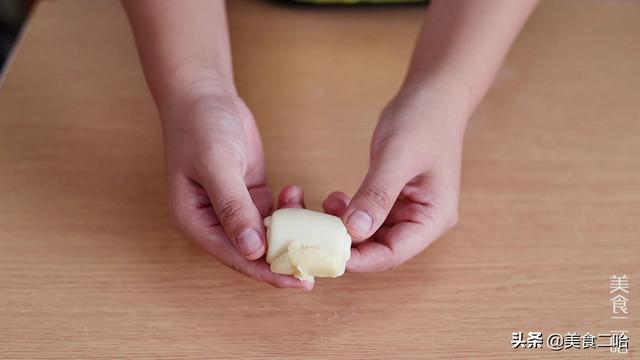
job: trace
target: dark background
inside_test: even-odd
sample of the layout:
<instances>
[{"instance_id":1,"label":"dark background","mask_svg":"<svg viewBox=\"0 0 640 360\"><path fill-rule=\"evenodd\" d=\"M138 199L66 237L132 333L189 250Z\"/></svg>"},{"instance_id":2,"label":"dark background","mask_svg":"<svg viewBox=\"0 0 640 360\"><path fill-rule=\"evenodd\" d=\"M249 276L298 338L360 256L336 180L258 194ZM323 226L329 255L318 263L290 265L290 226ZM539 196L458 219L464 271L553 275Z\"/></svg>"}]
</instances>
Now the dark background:
<instances>
[{"instance_id":1,"label":"dark background","mask_svg":"<svg viewBox=\"0 0 640 360\"><path fill-rule=\"evenodd\" d=\"M25 20L34 1L18 0L0 0L0 70L3 69L7 59Z\"/></svg>"}]
</instances>

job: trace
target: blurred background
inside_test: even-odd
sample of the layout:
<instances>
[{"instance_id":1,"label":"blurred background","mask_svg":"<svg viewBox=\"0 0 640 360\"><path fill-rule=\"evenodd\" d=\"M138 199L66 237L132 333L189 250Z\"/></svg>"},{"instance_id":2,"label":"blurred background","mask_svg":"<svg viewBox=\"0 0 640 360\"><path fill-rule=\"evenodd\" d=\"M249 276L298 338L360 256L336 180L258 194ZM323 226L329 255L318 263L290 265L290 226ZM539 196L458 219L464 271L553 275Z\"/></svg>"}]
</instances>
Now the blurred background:
<instances>
[{"instance_id":1,"label":"blurred background","mask_svg":"<svg viewBox=\"0 0 640 360\"><path fill-rule=\"evenodd\" d=\"M4 74L4 69L9 58L13 47L28 16L29 12L33 4L38 0L0 0L0 74ZM429 2L429 0L275 0L276 2L293 4L322 5L377 5L384 4L415 3L422 3Z\"/></svg>"}]
</instances>

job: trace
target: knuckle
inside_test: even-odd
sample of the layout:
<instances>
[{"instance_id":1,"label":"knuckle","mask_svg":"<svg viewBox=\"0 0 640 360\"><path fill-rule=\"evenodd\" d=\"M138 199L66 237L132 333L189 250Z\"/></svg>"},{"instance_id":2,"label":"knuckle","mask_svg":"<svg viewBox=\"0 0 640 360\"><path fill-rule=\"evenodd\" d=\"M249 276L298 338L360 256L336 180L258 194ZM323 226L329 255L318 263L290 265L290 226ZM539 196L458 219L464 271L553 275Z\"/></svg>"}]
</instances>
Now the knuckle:
<instances>
[{"instance_id":1,"label":"knuckle","mask_svg":"<svg viewBox=\"0 0 640 360\"><path fill-rule=\"evenodd\" d=\"M218 158L218 155L214 152L208 149L203 151L199 151L199 155L196 156L195 161L195 169L201 177L205 178L215 173L221 162Z\"/></svg>"},{"instance_id":2,"label":"knuckle","mask_svg":"<svg viewBox=\"0 0 640 360\"><path fill-rule=\"evenodd\" d=\"M380 186L371 186L366 190L364 195L367 200L373 204L380 208L388 208L391 203L391 198L387 190Z\"/></svg>"},{"instance_id":3,"label":"knuckle","mask_svg":"<svg viewBox=\"0 0 640 360\"><path fill-rule=\"evenodd\" d=\"M454 208L455 209L447 209L439 208L432 204L428 204L420 207L421 218L425 221L429 223L434 223L439 224L443 227L444 231L448 231L457 225L459 218L458 210Z\"/></svg>"},{"instance_id":4,"label":"knuckle","mask_svg":"<svg viewBox=\"0 0 640 360\"><path fill-rule=\"evenodd\" d=\"M194 159L195 165L196 170L203 171L207 172L206 171L210 169L212 167L211 163L214 162L211 155L210 156L209 151L199 151L197 157L196 155Z\"/></svg>"},{"instance_id":5,"label":"knuckle","mask_svg":"<svg viewBox=\"0 0 640 360\"><path fill-rule=\"evenodd\" d=\"M221 171L225 173L239 173L244 167L246 162L241 150L236 145L230 144L218 144L215 149L207 148L198 151L199 155L195 159L195 167L199 176L205 178L209 176L217 176Z\"/></svg>"},{"instance_id":6,"label":"knuckle","mask_svg":"<svg viewBox=\"0 0 640 360\"><path fill-rule=\"evenodd\" d=\"M233 222L237 222L238 218L242 212L242 205L241 201L234 199L229 199L222 201L220 206L218 210L218 215L221 222L229 225Z\"/></svg>"},{"instance_id":7,"label":"knuckle","mask_svg":"<svg viewBox=\"0 0 640 360\"><path fill-rule=\"evenodd\" d=\"M207 179L211 177L214 172L216 167L215 162L209 154L204 153L200 152L194 159L193 169L195 173L195 177L200 184L204 185Z\"/></svg>"}]
</instances>

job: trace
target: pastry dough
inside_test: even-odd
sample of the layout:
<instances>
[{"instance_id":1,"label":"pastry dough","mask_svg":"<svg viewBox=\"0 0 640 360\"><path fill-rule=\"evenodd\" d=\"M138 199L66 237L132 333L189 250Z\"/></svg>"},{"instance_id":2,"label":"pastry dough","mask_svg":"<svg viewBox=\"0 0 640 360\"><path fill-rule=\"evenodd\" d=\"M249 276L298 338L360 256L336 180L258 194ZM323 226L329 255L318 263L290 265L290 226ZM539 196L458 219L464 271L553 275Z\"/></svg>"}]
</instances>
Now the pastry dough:
<instances>
[{"instance_id":1,"label":"pastry dough","mask_svg":"<svg viewBox=\"0 0 640 360\"><path fill-rule=\"evenodd\" d=\"M350 257L351 239L345 227L340 218L327 214L306 209L290 208L276 210L271 217L267 217L264 221L267 231L268 248L266 259L271 266L271 271L281 274L293 275L299 279L313 282L315 276L324 277L337 277L344 274L346 262Z\"/></svg>"}]
</instances>

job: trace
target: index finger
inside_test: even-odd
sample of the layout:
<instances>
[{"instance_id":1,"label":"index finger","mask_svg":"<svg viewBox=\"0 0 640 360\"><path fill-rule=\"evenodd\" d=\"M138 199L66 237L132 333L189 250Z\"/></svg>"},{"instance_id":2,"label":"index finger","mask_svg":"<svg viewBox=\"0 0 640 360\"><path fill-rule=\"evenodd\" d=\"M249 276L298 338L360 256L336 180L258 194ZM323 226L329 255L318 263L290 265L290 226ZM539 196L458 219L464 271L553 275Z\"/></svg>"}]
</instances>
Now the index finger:
<instances>
[{"instance_id":1,"label":"index finger","mask_svg":"<svg viewBox=\"0 0 640 360\"><path fill-rule=\"evenodd\" d=\"M428 223L402 222L388 228L382 228L375 234L376 238L357 245L352 250L351 257L347 264L347 271L352 272L373 272L387 270L397 266L405 262L419 254L429 245L445 232L445 227L437 223Z\"/></svg>"}]
</instances>

